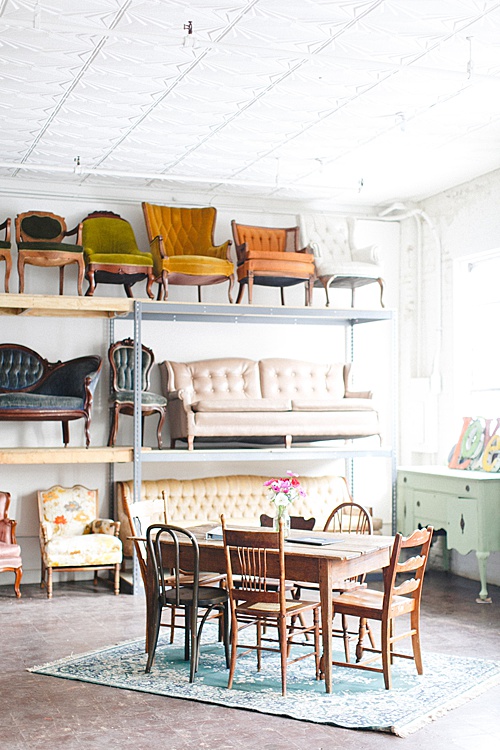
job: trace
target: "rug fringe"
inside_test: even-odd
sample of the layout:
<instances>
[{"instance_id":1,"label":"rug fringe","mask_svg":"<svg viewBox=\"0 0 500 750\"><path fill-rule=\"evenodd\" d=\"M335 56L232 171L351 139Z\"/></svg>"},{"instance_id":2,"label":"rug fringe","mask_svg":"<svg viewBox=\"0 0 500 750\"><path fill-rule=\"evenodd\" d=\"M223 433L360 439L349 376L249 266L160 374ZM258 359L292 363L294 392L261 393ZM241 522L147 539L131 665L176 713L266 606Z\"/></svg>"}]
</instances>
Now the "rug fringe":
<instances>
[{"instance_id":1,"label":"rug fringe","mask_svg":"<svg viewBox=\"0 0 500 750\"><path fill-rule=\"evenodd\" d=\"M120 641L110 646L103 647L100 649L94 649L94 650L82 653L72 653L55 661L53 660L44 664L26 668L26 671L31 672L36 672L40 670L61 665L73 658L83 658L106 652L120 646L127 646L136 644L143 640L135 638L128 641Z\"/></svg>"}]
</instances>

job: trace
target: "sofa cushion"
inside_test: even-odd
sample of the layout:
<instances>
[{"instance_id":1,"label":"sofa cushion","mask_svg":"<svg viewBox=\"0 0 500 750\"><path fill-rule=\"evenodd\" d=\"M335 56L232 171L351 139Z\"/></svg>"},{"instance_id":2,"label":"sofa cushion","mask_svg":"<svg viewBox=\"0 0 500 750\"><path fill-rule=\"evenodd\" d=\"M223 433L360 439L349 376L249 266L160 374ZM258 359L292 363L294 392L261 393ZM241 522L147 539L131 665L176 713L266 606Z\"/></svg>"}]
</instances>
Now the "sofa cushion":
<instances>
[{"instance_id":1,"label":"sofa cushion","mask_svg":"<svg viewBox=\"0 0 500 750\"><path fill-rule=\"evenodd\" d=\"M343 412L350 411L373 411L373 405L370 399L362 399L351 398L342 400L310 399L292 399L292 410L306 412L332 412L339 411Z\"/></svg>"},{"instance_id":2,"label":"sofa cushion","mask_svg":"<svg viewBox=\"0 0 500 750\"><path fill-rule=\"evenodd\" d=\"M45 545L45 564L55 567L70 566L115 564L122 561L122 543L117 537L104 534L87 534L75 536L55 536Z\"/></svg>"},{"instance_id":3,"label":"sofa cushion","mask_svg":"<svg viewBox=\"0 0 500 750\"><path fill-rule=\"evenodd\" d=\"M202 400L206 397L215 398L243 398L258 399L261 395L260 388L258 363L252 359L236 358L224 358L182 363L172 361L164 363L167 374L167 390L171 391L183 389L192 393L191 401L196 402Z\"/></svg>"},{"instance_id":4,"label":"sofa cushion","mask_svg":"<svg viewBox=\"0 0 500 750\"><path fill-rule=\"evenodd\" d=\"M274 412L289 411L293 408L290 399L267 399L263 398L257 399L232 398L214 399L207 398L191 404L191 407L194 412Z\"/></svg>"},{"instance_id":5,"label":"sofa cushion","mask_svg":"<svg viewBox=\"0 0 500 750\"><path fill-rule=\"evenodd\" d=\"M0 394L0 409L32 409L75 410L83 408L83 399L75 397L47 395L36 393L12 393Z\"/></svg>"}]
</instances>

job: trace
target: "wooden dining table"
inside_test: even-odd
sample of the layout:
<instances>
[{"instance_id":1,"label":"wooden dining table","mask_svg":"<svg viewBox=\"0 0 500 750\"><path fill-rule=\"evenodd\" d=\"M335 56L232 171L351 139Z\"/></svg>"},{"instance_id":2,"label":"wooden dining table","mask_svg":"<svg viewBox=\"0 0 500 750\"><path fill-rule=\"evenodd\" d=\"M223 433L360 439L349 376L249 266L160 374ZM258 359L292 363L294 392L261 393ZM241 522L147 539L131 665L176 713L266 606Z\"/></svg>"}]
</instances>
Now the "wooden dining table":
<instances>
[{"instance_id":1,"label":"wooden dining table","mask_svg":"<svg viewBox=\"0 0 500 750\"><path fill-rule=\"evenodd\" d=\"M291 532L285 544L285 554L286 576L288 580L305 582L318 584L321 607L323 662L326 693L332 693L332 629L334 613L332 598L332 591L341 587L346 579L381 569L388 565L394 536L344 534L321 532L305 532L296 530ZM200 570L221 573L226 573L226 564L222 540L206 540L206 533L211 530L218 524L212 523L189 528L198 540L200 555ZM155 572L148 559L146 569L147 633L151 624ZM296 543L290 540L302 537L331 539L331 544L320 546L312 544ZM191 545L181 545L180 566L189 569L191 562ZM166 538L164 547L167 565L172 563L168 553L173 547ZM268 568L268 576L275 577L278 573L278 569Z\"/></svg>"}]
</instances>

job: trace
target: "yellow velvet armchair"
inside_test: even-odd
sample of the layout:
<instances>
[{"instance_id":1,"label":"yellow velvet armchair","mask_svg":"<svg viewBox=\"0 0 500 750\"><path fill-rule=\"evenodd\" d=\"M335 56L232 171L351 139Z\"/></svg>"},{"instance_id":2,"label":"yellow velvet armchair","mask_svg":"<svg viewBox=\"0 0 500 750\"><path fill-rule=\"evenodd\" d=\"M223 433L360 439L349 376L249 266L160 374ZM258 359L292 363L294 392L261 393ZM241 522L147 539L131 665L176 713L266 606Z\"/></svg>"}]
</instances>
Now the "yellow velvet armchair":
<instances>
[{"instance_id":1,"label":"yellow velvet armchair","mask_svg":"<svg viewBox=\"0 0 500 750\"><path fill-rule=\"evenodd\" d=\"M231 291L234 284L234 266L230 258L230 239L218 246L214 245L214 230L216 218L216 209L212 207L192 208L161 206L143 202L142 204L151 251L153 258L155 280L159 284L158 299L168 299L168 284L198 286L198 301L201 301L201 286L229 282L228 297L232 303Z\"/></svg>"}]
</instances>

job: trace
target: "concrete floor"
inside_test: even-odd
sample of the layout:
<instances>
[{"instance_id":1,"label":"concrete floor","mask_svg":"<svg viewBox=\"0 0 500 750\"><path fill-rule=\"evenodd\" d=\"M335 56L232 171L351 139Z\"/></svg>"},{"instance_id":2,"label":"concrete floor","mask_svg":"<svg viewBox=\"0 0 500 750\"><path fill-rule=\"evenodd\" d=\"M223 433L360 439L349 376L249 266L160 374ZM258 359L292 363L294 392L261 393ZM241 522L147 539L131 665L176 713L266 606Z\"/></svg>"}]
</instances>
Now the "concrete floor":
<instances>
[{"instance_id":1,"label":"concrete floor","mask_svg":"<svg viewBox=\"0 0 500 750\"><path fill-rule=\"evenodd\" d=\"M54 597L50 602L37 585L22 586L22 600L16 600L11 586L0 586L0 631L2 648L0 682L2 728L0 735L0 750L34 750L129 749L167 748L171 750L206 748L249 750L351 750L374 750L403 747L407 750L435 749L458 750L498 750L500 746L500 685L449 713L405 739L373 732L352 731L255 713L70 681L28 673L25 668L144 635L145 601L141 596L122 595L115 597L105 582L94 591L91 581L54 585ZM491 586L492 605L476 604L479 583L436 571L428 571L424 587L422 630L423 649L431 651L500 660L500 588ZM2 574L3 585L9 574Z\"/></svg>"}]
</instances>

